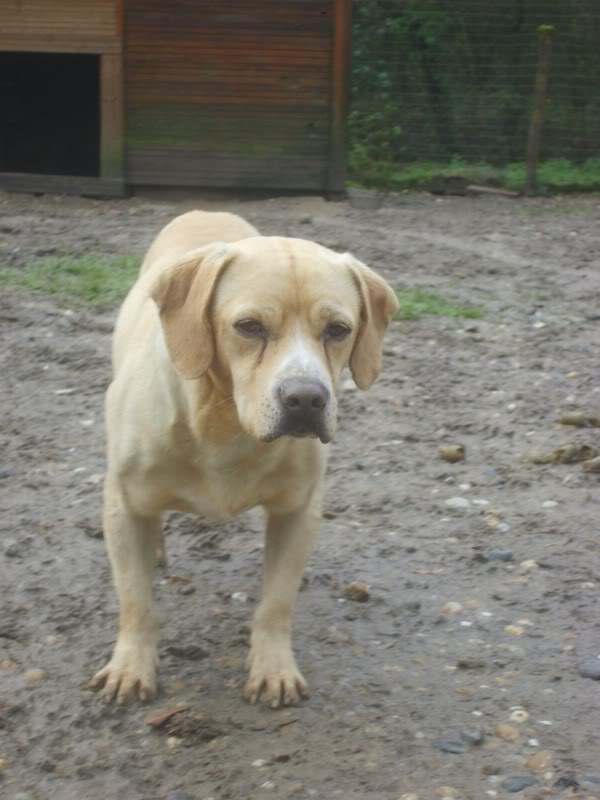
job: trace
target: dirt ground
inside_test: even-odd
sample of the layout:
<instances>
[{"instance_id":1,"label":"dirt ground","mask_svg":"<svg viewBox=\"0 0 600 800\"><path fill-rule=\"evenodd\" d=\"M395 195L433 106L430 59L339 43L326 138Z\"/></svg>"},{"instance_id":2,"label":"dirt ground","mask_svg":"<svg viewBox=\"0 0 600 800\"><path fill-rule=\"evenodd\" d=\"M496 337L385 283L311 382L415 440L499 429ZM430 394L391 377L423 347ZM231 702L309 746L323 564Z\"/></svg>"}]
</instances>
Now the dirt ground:
<instances>
[{"instance_id":1,"label":"dirt ground","mask_svg":"<svg viewBox=\"0 0 600 800\"><path fill-rule=\"evenodd\" d=\"M300 236L353 252L399 287L421 287L486 310L478 321L432 317L391 325L382 377L368 393L358 392L345 377L341 393L341 429L333 446L323 529L299 599L295 640L299 663L313 694L301 707L279 711L246 705L241 698L249 621L260 591L260 513L215 526L180 514L167 518L168 573L157 573L156 594L163 624L160 697L150 706L106 707L85 684L109 656L116 629L116 602L100 527L101 483L104 469L102 399L109 380L109 341L114 312L97 314L3 288L0 300L0 509L0 794L4 800L217 800L255 798L336 798L386 800L600 797L600 655L599 477L578 463L534 464L529 456L571 443L600 449L600 429L559 425L561 413L600 410L600 197L544 199L446 198L409 194L392 197L375 213L309 197L239 201L152 199L109 201L0 195L0 263L19 265L46 254L141 254L159 228L178 212L196 205L236 210L266 233ZM148 717L181 704L191 706L156 731L146 724ZM368 602L354 602L343 595L352 580L371 585ZM437 449L455 443L466 447L466 460L447 464Z\"/></svg>"}]
</instances>

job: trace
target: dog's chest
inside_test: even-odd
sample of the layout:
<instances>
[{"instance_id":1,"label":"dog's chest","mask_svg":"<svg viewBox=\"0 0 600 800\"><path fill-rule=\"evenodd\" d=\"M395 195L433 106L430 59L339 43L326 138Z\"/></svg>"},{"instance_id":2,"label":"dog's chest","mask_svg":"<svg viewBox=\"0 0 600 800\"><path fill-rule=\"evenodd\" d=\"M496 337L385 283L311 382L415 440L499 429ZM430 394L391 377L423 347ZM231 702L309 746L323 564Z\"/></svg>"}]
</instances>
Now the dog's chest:
<instances>
[{"instance_id":1,"label":"dog's chest","mask_svg":"<svg viewBox=\"0 0 600 800\"><path fill-rule=\"evenodd\" d=\"M171 482L171 490L178 508L214 518L230 517L256 506L266 504L276 495L283 493L294 494L297 482L294 464L278 457L256 457L252 454L225 455L221 454L205 453L196 457L173 473L175 480Z\"/></svg>"},{"instance_id":2,"label":"dog's chest","mask_svg":"<svg viewBox=\"0 0 600 800\"><path fill-rule=\"evenodd\" d=\"M208 517L219 518L232 516L264 502L264 490L262 476L253 475L249 472L237 471L227 477L217 471L202 468L186 471L185 477L173 490L177 506L186 511L191 511Z\"/></svg>"}]
</instances>

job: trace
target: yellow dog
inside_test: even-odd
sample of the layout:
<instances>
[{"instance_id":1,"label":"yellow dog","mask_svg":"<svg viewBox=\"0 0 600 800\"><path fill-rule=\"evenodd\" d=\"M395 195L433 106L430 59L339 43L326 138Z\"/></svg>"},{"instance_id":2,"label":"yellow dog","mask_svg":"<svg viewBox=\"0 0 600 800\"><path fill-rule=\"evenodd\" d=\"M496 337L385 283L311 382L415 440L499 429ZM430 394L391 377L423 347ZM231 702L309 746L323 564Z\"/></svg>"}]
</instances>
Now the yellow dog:
<instances>
[{"instance_id":1,"label":"yellow dog","mask_svg":"<svg viewBox=\"0 0 600 800\"><path fill-rule=\"evenodd\" d=\"M342 369L348 365L359 388L369 388L380 370L384 331L397 306L396 295L381 277L349 254L341 255L310 241L261 235L237 215L195 211L178 217L163 229L148 251L137 280L120 310L113 341L113 380L107 394L108 467L104 493L104 530L120 605L119 635L111 660L91 681L110 700L152 699L156 691L158 623L152 600L152 573L162 541L159 515L168 508L222 518L262 505L267 515L263 597L253 621L245 697L252 702L263 701L274 707L297 703L306 692L306 683L297 666L291 647L291 621L298 588L320 521L323 477L330 443L336 431L336 386Z\"/></svg>"}]
</instances>

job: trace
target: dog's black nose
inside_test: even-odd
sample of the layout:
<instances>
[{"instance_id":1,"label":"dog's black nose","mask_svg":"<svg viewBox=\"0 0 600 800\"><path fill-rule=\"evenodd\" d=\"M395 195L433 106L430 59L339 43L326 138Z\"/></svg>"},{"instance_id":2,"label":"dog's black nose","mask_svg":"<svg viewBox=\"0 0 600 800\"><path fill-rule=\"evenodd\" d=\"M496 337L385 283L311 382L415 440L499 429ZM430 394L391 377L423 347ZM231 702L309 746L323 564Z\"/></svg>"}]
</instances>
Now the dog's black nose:
<instances>
[{"instance_id":1,"label":"dog's black nose","mask_svg":"<svg viewBox=\"0 0 600 800\"><path fill-rule=\"evenodd\" d=\"M284 423L287 434L310 434L319 435L322 425L322 413L326 406L329 399L329 391L324 385L317 381L304 378L289 378L283 382L279 388L279 397L284 413Z\"/></svg>"},{"instance_id":2,"label":"dog's black nose","mask_svg":"<svg viewBox=\"0 0 600 800\"><path fill-rule=\"evenodd\" d=\"M279 393L282 405L287 410L302 413L311 413L315 411L321 411L326 405L328 398L328 389L323 385L315 381L304 379L288 379L282 383L279 389Z\"/></svg>"}]
</instances>

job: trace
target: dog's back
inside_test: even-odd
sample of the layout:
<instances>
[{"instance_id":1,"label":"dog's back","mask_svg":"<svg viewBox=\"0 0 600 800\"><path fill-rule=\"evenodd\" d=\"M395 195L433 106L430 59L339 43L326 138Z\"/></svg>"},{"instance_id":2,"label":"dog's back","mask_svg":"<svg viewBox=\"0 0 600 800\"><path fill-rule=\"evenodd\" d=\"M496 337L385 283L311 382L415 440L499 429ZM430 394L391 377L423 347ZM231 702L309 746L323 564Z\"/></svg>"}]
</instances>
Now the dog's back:
<instances>
[{"instance_id":1,"label":"dog's back","mask_svg":"<svg viewBox=\"0 0 600 800\"><path fill-rule=\"evenodd\" d=\"M161 231L149 249L140 270L140 277L150 272L157 275L166 266L171 265L187 252L217 241L232 242L258 235L258 231L239 216L225 212L208 212L196 210L183 214L176 218Z\"/></svg>"}]
</instances>

